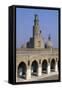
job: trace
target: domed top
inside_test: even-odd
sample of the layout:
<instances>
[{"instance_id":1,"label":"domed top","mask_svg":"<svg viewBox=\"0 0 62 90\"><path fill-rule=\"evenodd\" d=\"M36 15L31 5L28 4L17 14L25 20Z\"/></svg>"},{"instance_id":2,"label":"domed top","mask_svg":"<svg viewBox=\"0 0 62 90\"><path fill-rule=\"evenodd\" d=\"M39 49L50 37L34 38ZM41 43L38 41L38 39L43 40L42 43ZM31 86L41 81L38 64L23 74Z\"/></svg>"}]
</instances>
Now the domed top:
<instances>
[{"instance_id":1,"label":"domed top","mask_svg":"<svg viewBox=\"0 0 62 90\"><path fill-rule=\"evenodd\" d=\"M46 43L47 47L48 48L52 48L52 44L50 34L48 37L47 45Z\"/></svg>"},{"instance_id":2,"label":"domed top","mask_svg":"<svg viewBox=\"0 0 62 90\"><path fill-rule=\"evenodd\" d=\"M22 44L21 48L26 48L26 43L25 43L23 44Z\"/></svg>"},{"instance_id":3,"label":"domed top","mask_svg":"<svg viewBox=\"0 0 62 90\"><path fill-rule=\"evenodd\" d=\"M47 41L47 48L52 48L52 42L51 41Z\"/></svg>"}]
</instances>

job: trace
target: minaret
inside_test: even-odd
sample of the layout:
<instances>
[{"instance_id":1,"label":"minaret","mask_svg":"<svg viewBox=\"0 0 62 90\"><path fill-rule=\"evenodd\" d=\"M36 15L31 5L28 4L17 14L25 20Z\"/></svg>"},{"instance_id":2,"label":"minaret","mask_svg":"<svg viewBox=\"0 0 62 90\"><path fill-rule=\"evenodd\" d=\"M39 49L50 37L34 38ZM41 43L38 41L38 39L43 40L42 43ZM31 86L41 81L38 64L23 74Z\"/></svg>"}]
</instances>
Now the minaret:
<instances>
[{"instance_id":1,"label":"minaret","mask_svg":"<svg viewBox=\"0 0 62 90\"><path fill-rule=\"evenodd\" d=\"M34 45L34 48L44 48L44 44L42 36L40 30L39 26L39 22L38 15L35 15L34 21L33 32Z\"/></svg>"},{"instance_id":2,"label":"minaret","mask_svg":"<svg viewBox=\"0 0 62 90\"><path fill-rule=\"evenodd\" d=\"M52 48L52 43L50 34L49 33L47 44L47 48Z\"/></svg>"}]
</instances>

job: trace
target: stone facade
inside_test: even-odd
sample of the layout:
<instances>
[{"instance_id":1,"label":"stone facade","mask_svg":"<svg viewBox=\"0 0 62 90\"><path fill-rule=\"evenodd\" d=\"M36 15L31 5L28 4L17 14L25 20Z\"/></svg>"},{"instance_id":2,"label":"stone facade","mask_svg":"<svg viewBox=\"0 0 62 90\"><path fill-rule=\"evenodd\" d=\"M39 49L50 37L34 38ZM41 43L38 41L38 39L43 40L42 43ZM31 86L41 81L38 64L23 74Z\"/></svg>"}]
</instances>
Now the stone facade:
<instances>
[{"instance_id":1,"label":"stone facade","mask_svg":"<svg viewBox=\"0 0 62 90\"><path fill-rule=\"evenodd\" d=\"M37 15L35 15L33 30L33 37L29 39L31 40L25 44L27 45L22 46L22 48L17 48L16 51L16 82L22 82L20 81L24 82L23 81L35 80L35 78L33 80L34 75L36 77L38 77L37 79L43 76L45 73L45 75L49 75L49 74L54 72L54 73L58 74L58 60L59 62L58 53L58 48L53 48L50 35L49 34L48 41L47 43L44 43L44 41L42 37L42 35L39 28L39 20Z\"/></svg>"},{"instance_id":2,"label":"stone facade","mask_svg":"<svg viewBox=\"0 0 62 90\"><path fill-rule=\"evenodd\" d=\"M25 79L28 80L32 78L32 64L35 60L36 61L38 66L37 69L37 75L42 77L43 72L44 74L42 67L43 69L42 65L43 66L42 64L44 60L45 61L48 62L46 64L47 66L45 70L47 74L51 73L52 72L58 73L58 59L59 61L58 56L58 49L57 48L53 49L43 49L37 50L39 49L35 50L37 49L17 49L16 60L16 81L20 81L20 78L18 76L18 67L22 61L23 62L26 64L26 71L25 76L26 74ZM53 65L51 69L52 62L53 60L54 65L53 63L54 67ZM53 72L52 70L53 68Z\"/></svg>"}]
</instances>

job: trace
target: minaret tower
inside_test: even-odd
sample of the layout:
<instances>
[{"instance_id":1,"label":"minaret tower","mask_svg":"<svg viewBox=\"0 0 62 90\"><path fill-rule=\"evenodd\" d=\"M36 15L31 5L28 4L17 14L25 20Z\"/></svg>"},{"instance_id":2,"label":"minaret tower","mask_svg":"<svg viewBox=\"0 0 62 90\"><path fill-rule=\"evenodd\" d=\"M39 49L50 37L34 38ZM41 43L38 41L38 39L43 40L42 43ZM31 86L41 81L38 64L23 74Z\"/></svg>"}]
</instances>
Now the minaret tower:
<instances>
[{"instance_id":1,"label":"minaret tower","mask_svg":"<svg viewBox=\"0 0 62 90\"><path fill-rule=\"evenodd\" d=\"M39 27L39 22L38 15L35 15L34 23L33 30L33 35L34 43L33 41L34 45L34 48L44 48L44 44L43 40Z\"/></svg>"}]
</instances>

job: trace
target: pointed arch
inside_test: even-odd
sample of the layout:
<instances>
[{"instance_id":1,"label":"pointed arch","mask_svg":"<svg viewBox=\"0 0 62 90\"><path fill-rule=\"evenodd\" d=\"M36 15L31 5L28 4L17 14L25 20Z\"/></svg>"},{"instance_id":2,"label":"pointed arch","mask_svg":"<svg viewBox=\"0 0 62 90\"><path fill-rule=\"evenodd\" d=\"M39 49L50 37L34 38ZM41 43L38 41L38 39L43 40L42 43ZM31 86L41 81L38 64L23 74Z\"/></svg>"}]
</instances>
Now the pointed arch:
<instances>
[{"instance_id":1,"label":"pointed arch","mask_svg":"<svg viewBox=\"0 0 62 90\"><path fill-rule=\"evenodd\" d=\"M46 75L47 71L47 66L48 64L46 59L44 59L42 63L42 73L45 73Z\"/></svg>"},{"instance_id":2,"label":"pointed arch","mask_svg":"<svg viewBox=\"0 0 62 90\"><path fill-rule=\"evenodd\" d=\"M21 62L18 67L18 77L21 78L25 79L26 77L26 72L27 68L25 63L23 62Z\"/></svg>"},{"instance_id":3,"label":"pointed arch","mask_svg":"<svg viewBox=\"0 0 62 90\"><path fill-rule=\"evenodd\" d=\"M37 75L38 69L38 62L35 60L34 60L31 65L31 74L33 75Z\"/></svg>"}]
</instances>

